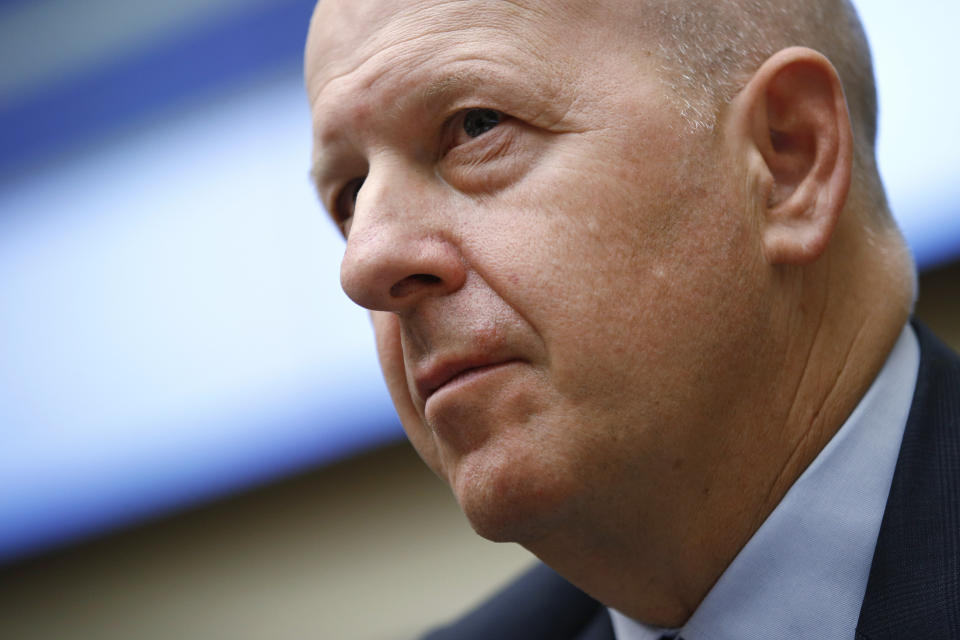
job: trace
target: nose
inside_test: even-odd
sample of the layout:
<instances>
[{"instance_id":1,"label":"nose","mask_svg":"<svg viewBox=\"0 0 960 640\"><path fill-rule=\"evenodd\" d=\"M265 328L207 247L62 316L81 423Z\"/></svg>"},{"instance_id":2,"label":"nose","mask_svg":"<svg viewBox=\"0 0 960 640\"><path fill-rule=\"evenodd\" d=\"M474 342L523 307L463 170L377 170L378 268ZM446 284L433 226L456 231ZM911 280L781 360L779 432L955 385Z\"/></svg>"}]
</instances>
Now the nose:
<instances>
[{"instance_id":1,"label":"nose","mask_svg":"<svg viewBox=\"0 0 960 640\"><path fill-rule=\"evenodd\" d=\"M400 313L413 308L426 297L446 295L459 289L465 281L466 273L461 254L452 237L451 215L432 194L437 188L408 174L403 177L396 174L375 176L372 170L364 182L355 206L340 275L342 288L353 301L367 309Z\"/></svg>"}]
</instances>

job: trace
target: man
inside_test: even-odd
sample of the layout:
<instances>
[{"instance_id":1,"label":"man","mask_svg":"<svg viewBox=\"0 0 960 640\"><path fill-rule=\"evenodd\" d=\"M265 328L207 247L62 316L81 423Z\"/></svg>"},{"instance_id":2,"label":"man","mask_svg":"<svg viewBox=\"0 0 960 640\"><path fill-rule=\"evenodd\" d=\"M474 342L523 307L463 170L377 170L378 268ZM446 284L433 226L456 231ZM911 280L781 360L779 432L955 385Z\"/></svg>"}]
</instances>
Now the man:
<instances>
[{"instance_id":1,"label":"man","mask_svg":"<svg viewBox=\"0 0 960 640\"><path fill-rule=\"evenodd\" d=\"M506 594L436 637L465 638L686 638L960 638L957 484L957 361L933 338L906 325L915 291L912 261L887 207L874 159L876 107L869 51L855 12L844 0L602 0L322 0L312 20L304 71L314 119L314 175L321 198L347 239L340 280L351 299L372 310L381 366L408 436L430 468L448 482L476 532L492 540L520 542L556 572L537 568Z\"/></svg>"}]
</instances>

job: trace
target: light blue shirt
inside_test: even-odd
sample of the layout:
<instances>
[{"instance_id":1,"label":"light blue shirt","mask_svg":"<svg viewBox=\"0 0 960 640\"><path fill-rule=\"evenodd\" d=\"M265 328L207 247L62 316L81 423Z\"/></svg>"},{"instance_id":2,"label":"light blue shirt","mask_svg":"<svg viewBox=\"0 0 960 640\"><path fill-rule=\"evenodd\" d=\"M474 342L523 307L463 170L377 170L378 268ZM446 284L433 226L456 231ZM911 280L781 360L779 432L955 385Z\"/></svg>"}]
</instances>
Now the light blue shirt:
<instances>
[{"instance_id":1,"label":"light blue shirt","mask_svg":"<svg viewBox=\"0 0 960 640\"><path fill-rule=\"evenodd\" d=\"M678 633L685 640L759 640L805 638L821 640L853 640L873 555L910 407L919 368L919 346L913 329L907 324L875 381L843 426L789 490L783 499L731 563L681 630L667 630L650 627L609 609L617 640L656 640L664 633Z\"/></svg>"}]
</instances>

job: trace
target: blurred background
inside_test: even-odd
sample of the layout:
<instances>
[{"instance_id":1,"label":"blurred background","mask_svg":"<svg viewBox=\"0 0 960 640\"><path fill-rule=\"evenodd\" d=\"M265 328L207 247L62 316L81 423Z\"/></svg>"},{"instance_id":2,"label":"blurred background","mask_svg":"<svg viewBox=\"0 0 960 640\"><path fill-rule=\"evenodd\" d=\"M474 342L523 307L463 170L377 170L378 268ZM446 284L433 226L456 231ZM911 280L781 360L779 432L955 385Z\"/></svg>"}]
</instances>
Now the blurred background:
<instances>
[{"instance_id":1,"label":"blurred background","mask_svg":"<svg viewBox=\"0 0 960 640\"><path fill-rule=\"evenodd\" d=\"M531 561L522 548L483 542L470 531L445 487L422 466L403 438L380 379L366 315L347 301L337 282L342 243L324 216L307 179L311 127L301 79L301 56L312 2L300 0L169 0L157 4L114 0L0 0L0 618L5 638L404 638L454 615ZM960 5L937 0L857 2L873 45L881 97L880 164L896 214L922 270L918 315L955 346L960 345L960 118L953 26L960 22Z\"/></svg>"}]
</instances>

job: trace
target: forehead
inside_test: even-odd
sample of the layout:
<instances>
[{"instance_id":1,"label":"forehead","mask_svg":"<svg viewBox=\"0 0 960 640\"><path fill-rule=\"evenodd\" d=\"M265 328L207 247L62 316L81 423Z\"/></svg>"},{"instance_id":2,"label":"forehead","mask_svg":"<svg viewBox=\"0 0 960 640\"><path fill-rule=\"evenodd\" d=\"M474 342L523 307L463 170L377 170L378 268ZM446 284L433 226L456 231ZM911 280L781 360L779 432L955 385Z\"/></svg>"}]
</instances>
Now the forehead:
<instances>
[{"instance_id":1,"label":"forehead","mask_svg":"<svg viewBox=\"0 0 960 640\"><path fill-rule=\"evenodd\" d=\"M605 51L608 56L615 53L613 30L624 25L626 12L637 18L636 0L608 0L593 2L562 0L320 0L312 18L305 56L305 78L311 101L332 81L377 62L413 65L431 62L438 55L454 56L486 53L489 58L502 57L503 64L582 67L590 54Z\"/></svg>"},{"instance_id":2,"label":"forehead","mask_svg":"<svg viewBox=\"0 0 960 640\"><path fill-rule=\"evenodd\" d=\"M306 78L309 84L320 84L351 72L376 54L399 55L422 43L447 44L482 37L484 30L493 32L514 26L524 11L514 4L498 0L477 3L463 0L446 2L418 0L411 1L381 0L322 0L318 5L311 22L306 52Z\"/></svg>"}]
</instances>

